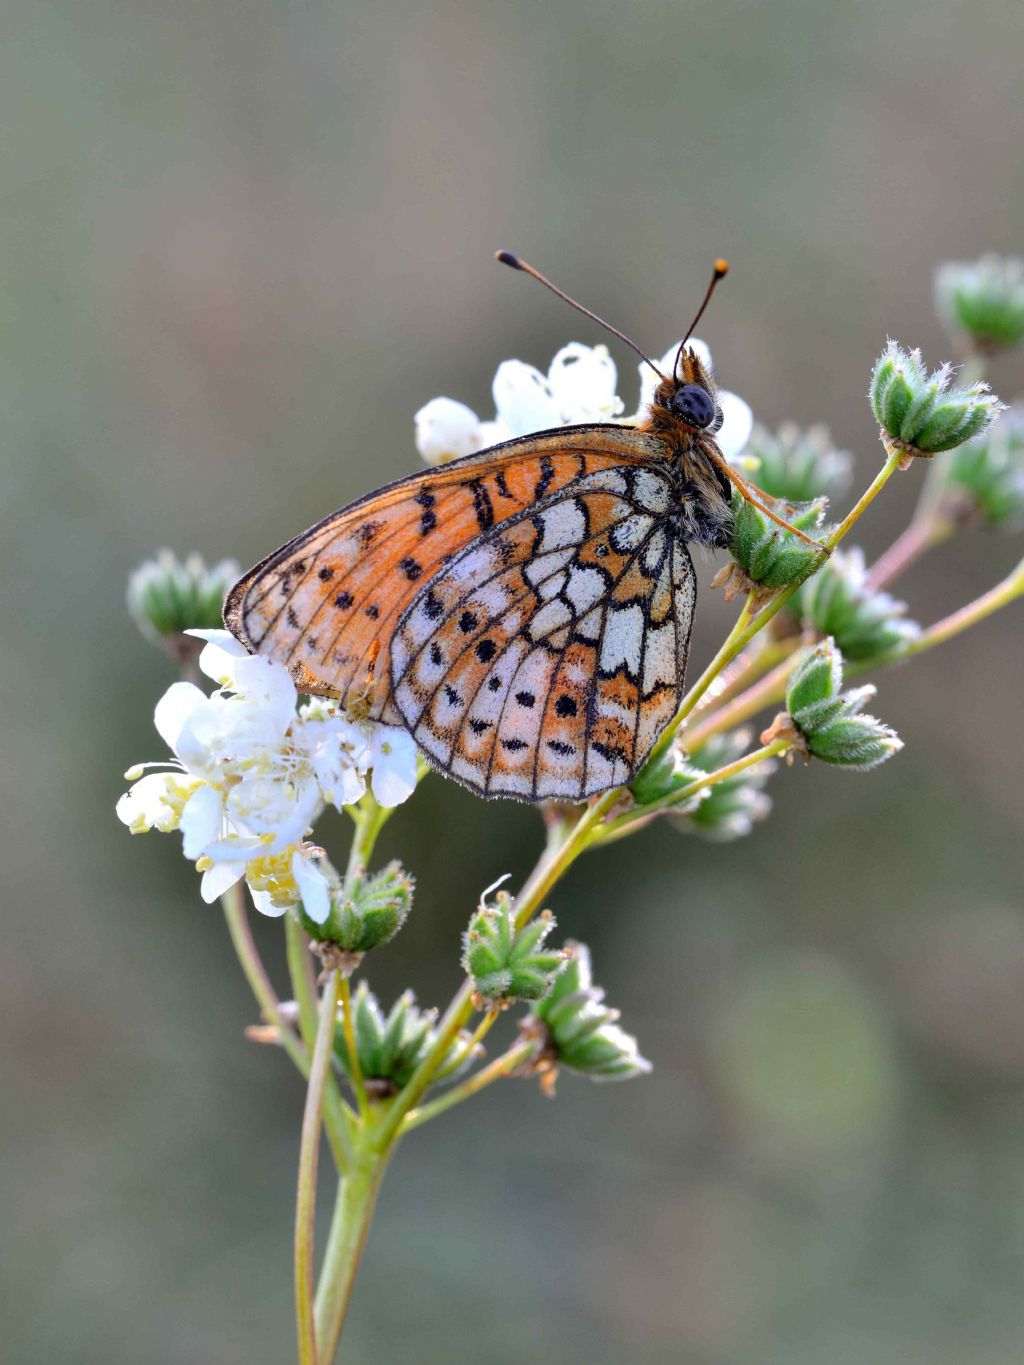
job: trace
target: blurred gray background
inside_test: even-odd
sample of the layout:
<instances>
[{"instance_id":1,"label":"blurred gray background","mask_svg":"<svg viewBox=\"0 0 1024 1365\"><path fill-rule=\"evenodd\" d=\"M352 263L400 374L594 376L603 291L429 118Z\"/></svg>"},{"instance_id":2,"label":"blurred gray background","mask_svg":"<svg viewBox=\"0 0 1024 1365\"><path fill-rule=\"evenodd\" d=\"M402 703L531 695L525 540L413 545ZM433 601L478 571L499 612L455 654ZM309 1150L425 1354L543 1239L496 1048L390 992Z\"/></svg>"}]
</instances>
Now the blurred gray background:
<instances>
[{"instance_id":1,"label":"blurred gray background","mask_svg":"<svg viewBox=\"0 0 1024 1365\"><path fill-rule=\"evenodd\" d=\"M940 259L1021 248L1021 12L1013 0L533 4L201 0L11 0L5 10L0 109L4 251L0 289L3 563L4 1042L5 1355L25 1365L275 1365L292 1357L290 1226L301 1090L282 1057L242 1040L253 1013L216 907L203 907L178 839L131 840L112 815L126 765L161 753L150 711L171 676L162 657L138 638L121 607L126 573L159 545L252 561L337 505L416 467L411 416L440 392L489 412L493 369L509 355L544 365L563 341L601 338L538 288L491 264L494 247L518 250L658 354L681 330L719 253L734 267L704 326L721 377L767 422L828 420L866 482L880 459L864 389L887 332L941 362L950 350L931 312L931 270ZM1021 901L1021 609L880 681L879 707L908 748L875 775L781 771L773 818L745 842L716 848L661 828L580 865L552 900L563 930L592 944L598 976L656 1066L652 1078L604 1088L563 1076L555 1103L510 1082L414 1136L387 1179L347 1335L348 1362L647 1362L689 1365L1001 1365L1024 1358L1024 928ZM395 817L380 851L401 852L420 881L413 921L370 974L385 998L411 983L424 1003L443 1003L458 980L457 937L481 888L506 870L521 878L540 845L538 816L432 779L426 796ZM925 623L960 605L1008 571L1022 542L968 534L899 584ZM860 537L877 554L909 515L921 475L914 469L889 490ZM706 565L693 664L705 663L729 621ZM1019 361L1005 360L990 377L1007 398L1024 388ZM615 345L627 401L637 390L633 357ZM261 941L277 963L279 925L261 923Z\"/></svg>"}]
</instances>

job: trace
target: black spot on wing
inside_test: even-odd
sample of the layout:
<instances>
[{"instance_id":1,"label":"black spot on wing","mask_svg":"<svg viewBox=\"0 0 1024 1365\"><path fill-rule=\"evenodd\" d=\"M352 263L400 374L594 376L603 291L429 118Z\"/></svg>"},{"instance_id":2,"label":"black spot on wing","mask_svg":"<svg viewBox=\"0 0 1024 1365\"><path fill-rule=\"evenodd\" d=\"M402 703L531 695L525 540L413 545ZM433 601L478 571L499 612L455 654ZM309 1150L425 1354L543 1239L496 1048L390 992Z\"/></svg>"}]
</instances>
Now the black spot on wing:
<instances>
[{"instance_id":1,"label":"black spot on wing","mask_svg":"<svg viewBox=\"0 0 1024 1365\"><path fill-rule=\"evenodd\" d=\"M546 455L541 458L539 476L534 489L534 498L538 500L544 497L548 491L555 477L554 465L550 457Z\"/></svg>"},{"instance_id":2,"label":"black spot on wing","mask_svg":"<svg viewBox=\"0 0 1024 1365\"><path fill-rule=\"evenodd\" d=\"M489 492L481 479L469 480L468 486L472 495L474 511L480 532L490 529L494 522L494 514Z\"/></svg>"}]
</instances>

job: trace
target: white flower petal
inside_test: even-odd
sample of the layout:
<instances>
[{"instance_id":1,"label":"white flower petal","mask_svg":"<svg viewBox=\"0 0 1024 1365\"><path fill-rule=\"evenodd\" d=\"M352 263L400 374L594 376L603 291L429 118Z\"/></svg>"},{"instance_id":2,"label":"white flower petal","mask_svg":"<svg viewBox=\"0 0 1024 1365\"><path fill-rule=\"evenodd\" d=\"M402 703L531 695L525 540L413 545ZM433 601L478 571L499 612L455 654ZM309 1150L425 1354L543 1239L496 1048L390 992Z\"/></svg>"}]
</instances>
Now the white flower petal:
<instances>
[{"instance_id":1,"label":"white flower petal","mask_svg":"<svg viewBox=\"0 0 1024 1365\"><path fill-rule=\"evenodd\" d=\"M228 791L226 805L231 818L256 835L273 837L264 844L268 853L300 840L310 827L320 800L320 789L311 774L302 781L282 771L270 774L246 776Z\"/></svg>"},{"instance_id":2,"label":"white flower petal","mask_svg":"<svg viewBox=\"0 0 1024 1365\"><path fill-rule=\"evenodd\" d=\"M205 706L207 699L201 689L189 682L175 682L161 697L154 710L154 724L157 731L170 749L181 757L178 746L184 732L196 714Z\"/></svg>"},{"instance_id":3,"label":"white flower petal","mask_svg":"<svg viewBox=\"0 0 1024 1365\"><path fill-rule=\"evenodd\" d=\"M215 645L226 653L239 657L245 657L249 652L232 633L225 629L189 628L184 633Z\"/></svg>"},{"instance_id":4,"label":"white flower petal","mask_svg":"<svg viewBox=\"0 0 1024 1365\"><path fill-rule=\"evenodd\" d=\"M276 905L268 892L257 890L249 886L249 892L254 905L258 912L269 917L282 917L287 911L288 907L284 905Z\"/></svg>"},{"instance_id":5,"label":"white flower petal","mask_svg":"<svg viewBox=\"0 0 1024 1365\"><path fill-rule=\"evenodd\" d=\"M615 365L605 345L590 347L574 342L562 348L556 355L549 370L548 386L557 405L563 422L573 424L608 420L620 414L624 405L616 395L617 374Z\"/></svg>"},{"instance_id":6,"label":"white flower petal","mask_svg":"<svg viewBox=\"0 0 1024 1365\"><path fill-rule=\"evenodd\" d=\"M202 899L208 904L215 901L243 877L246 864L240 862L215 864L203 873L200 890Z\"/></svg>"},{"instance_id":7,"label":"white flower petal","mask_svg":"<svg viewBox=\"0 0 1024 1365\"><path fill-rule=\"evenodd\" d=\"M167 801L169 783L171 774L161 772L148 774L132 785L128 792L124 793L117 802L116 811L118 818L135 832L144 832L162 823L167 830L174 827L173 816Z\"/></svg>"},{"instance_id":8,"label":"white flower petal","mask_svg":"<svg viewBox=\"0 0 1024 1365\"><path fill-rule=\"evenodd\" d=\"M505 442L513 438L513 433L504 422L497 418L493 420L481 422L479 428L480 449L485 449Z\"/></svg>"},{"instance_id":9,"label":"white flower petal","mask_svg":"<svg viewBox=\"0 0 1024 1365\"><path fill-rule=\"evenodd\" d=\"M559 409L545 377L535 368L517 360L507 360L500 365L493 381L493 394L498 417L507 427L513 437L526 435L541 430L562 425Z\"/></svg>"},{"instance_id":10,"label":"white flower petal","mask_svg":"<svg viewBox=\"0 0 1024 1365\"><path fill-rule=\"evenodd\" d=\"M183 852L185 857L191 861L198 859L207 845L216 839L220 832L223 814L223 798L220 792L204 783L190 796L183 809L179 825L183 834Z\"/></svg>"},{"instance_id":11,"label":"white flower petal","mask_svg":"<svg viewBox=\"0 0 1024 1365\"><path fill-rule=\"evenodd\" d=\"M718 401L723 413L723 424L714 438L726 459L732 459L739 455L747 446L753 429L753 415L750 406L736 394L728 391L719 391Z\"/></svg>"},{"instance_id":12,"label":"white flower petal","mask_svg":"<svg viewBox=\"0 0 1024 1365\"><path fill-rule=\"evenodd\" d=\"M465 404L445 397L439 397L430 401L415 414L415 443L421 456L427 464L436 466L466 456L481 448L480 423L476 413Z\"/></svg>"},{"instance_id":13,"label":"white flower petal","mask_svg":"<svg viewBox=\"0 0 1024 1365\"><path fill-rule=\"evenodd\" d=\"M297 849L292 858L291 865L292 874L299 889L304 911L315 923L323 923L327 918L330 911L329 883L314 861Z\"/></svg>"},{"instance_id":14,"label":"white flower petal","mask_svg":"<svg viewBox=\"0 0 1024 1365\"><path fill-rule=\"evenodd\" d=\"M415 742L408 733L396 727L378 725L371 740L373 757L371 784L374 797L382 807L393 807L403 802L415 791L417 759Z\"/></svg>"}]
</instances>

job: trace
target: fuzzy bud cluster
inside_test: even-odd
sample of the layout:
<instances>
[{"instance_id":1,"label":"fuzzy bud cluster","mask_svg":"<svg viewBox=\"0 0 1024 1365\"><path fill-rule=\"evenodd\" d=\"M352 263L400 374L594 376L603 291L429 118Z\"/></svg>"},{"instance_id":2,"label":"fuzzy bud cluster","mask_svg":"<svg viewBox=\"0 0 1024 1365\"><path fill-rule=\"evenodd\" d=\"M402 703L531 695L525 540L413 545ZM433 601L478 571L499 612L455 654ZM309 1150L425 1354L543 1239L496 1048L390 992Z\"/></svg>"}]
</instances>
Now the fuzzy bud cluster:
<instances>
[{"instance_id":1,"label":"fuzzy bud cluster","mask_svg":"<svg viewBox=\"0 0 1024 1365\"><path fill-rule=\"evenodd\" d=\"M987 429L1003 407L984 382L978 381L966 387L957 387L952 383L953 367L947 364L930 374L919 350L906 351L891 339L874 367L869 392L872 409L888 444L904 452L907 457L927 457L956 447Z\"/></svg>"},{"instance_id":2,"label":"fuzzy bud cluster","mask_svg":"<svg viewBox=\"0 0 1024 1365\"><path fill-rule=\"evenodd\" d=\"M436 1012L417 1009L412 991L403 992L386 1015L365 981L361 981L353 996L353 1025L360 1068L368 1095L378 1099L392 1096L407 1084L434 1042ZM461 1072L483 1050L471 1048L469 1036L461 1031L435 1074L434 1082L448 1078ZM351 1062L340 1019L335 1034L334 1052L336 1061L345 1075L351 1077Z\"/></svg>"},{"instance_id":3,"label":"fuzzy bud cluster","mask_svg":"<svg viewBox=\"0 0 1024 1365\"><path fill-rule=\"evenodd\" d=\"M691 810L679 812L673 809L670 819L680 828L715 842L727 842L750 834L755 823L765 819L771 810L772 800L763 789L777 766L772 760L764 760L703 790ZM752 733L747 727L712 737L688 754L688 768L695 778L733 763L749 749Z\"/></svg>"},{"instance_id":4,"label":"fuzzy bud cluster","mask_svg":"<svg viewBox=\"0 0 1024 1365\"><path fill-rule=\"evenodd\" d=\"M781 526L737 491L734 495L732 506L734 520L730 548L733 561L714 578L713 586L725 586L727 601L738 592L757 588L768 594L806 576L823 557L815 546ZM776 514L810 537L823 541L829 528L823 525L827 500L822 497L801 505L777 500L772 508Z\"/></svg>"},{"instance_id":5,"label":"fuzzy bud cluster","mask_svg":"<svg viewBox=\"0 0 1024 1365\"><path fill-rule=\"evenodd\" d=\"M870 587L863 553L858 547L846 551L837 550L821 568L800 590L794 604L805 624L821 635L831 636L842 655L849 660L865 661L895 652L920 635L920 627L913 621L905 619L906 604Z\"/></svg>"},{"instance_id":6,"label":"fuzzy bud cluster","mask_svg":"<svg viewBox=\"0 0 1024 1365\"><path fill-rule=\"evenodd\" d=\"M1024 260L1018 257L1003 257L989 253L975 262L948 262L937 270L935 280L936 311L952 336L965 339L972 350L985 353L1020 346L1024 340Z\"/></svg>"},{"instance_id":7,"label":"fuzzy bud cluster","mask_svg":"<svg viewBox=\"0 0 1024 1365\"><path fill-rule=\"evenodd\" d=\"M797 740L797 749L824 762L856 770L868 770L883 762L903 747L895 731L872 716L863 714L863 707L875 695L876 689L869 685L843 692L843 658L832 639L828 638L806 651L791 676L786 699L787 712L761 737L765 743L781 734L789 734Z\"/></svg>"},{"instance_id":8,"label":"fuzzy bud cluster","mask_svg":"<svg viewBox=\"0 0 1024 1365\"><path fill-rule=\"evenodd\" d=\"M335 949L359 959L364 954L389 942L401 929L412 907L415 880L394 860L382 871L373 875L355 875L344 885L336 881L330 888L330 906L326 919L320 923L312 922L300 909L300 920L308 933L321 944L331 943Z\"/></svg>"},{"instance_id":9,"label":"fuzzy bud cluster","mask_svg":"<svg viewBox=\"0 0 1024 1365\"><path fill-rule=\"evenodd\" d=\"M463 938L463 967L472 980L476 1004L481 1008L505 1009L520 1001L536 1001L548 994L567 957L566 950L554 950L544 946L556 924L550 911L545 911L517 931L512 900L506 892L499 892L493 905L482 903L472 918Z\"/></svg>"},{"instance_id":10,"label":"fuzzy bud cluster","mask_svg":"<svg viewBox=\"0 0 1024 1365\"><path fill-rule=\"evenodd\" d=\"M1024 408L1011 408L988 432L957 449L949 464L942 510L951 520L1007 530L1017 530L1024 522Z\"/></svg>"},{"instance_id":11,"label":"fuzzy bud cluster","mask_svg":"<svg viewBox=\"0 0 1024 1365\"><path fill-rule=\"evenodd\" d=\"M240 575L240 566L235 560L225 559L209 567L199 554L193 553L180 560L170 549L160 549L155 556L139 565L129 577L126 596L129 613L140 631L151 642L168 649L177 659L193 658L201 647L195 640L181 638L190 629L216 629L222 625L222 606L227 592Z\"/></svg>"},{"instance_id":12,"label":"fuzzy bud cluster","mask_svg":"<svg viewBox=\"0 0 1024 1365\"><path fill-rule=\"evenodd\" d=\"M525 1034L538 1040L538 1054L534 1070L551 1077L560 1066L598 1080L626 1079L651 1071L651 1064L639 1054L637 1041L618 1026L619 1012L604 1005L604 992L593 984L590 955L585 944L569 944L572 955L556 978L549 994L535 1005L522 1027Z\"/></svg>"}]
</instances>

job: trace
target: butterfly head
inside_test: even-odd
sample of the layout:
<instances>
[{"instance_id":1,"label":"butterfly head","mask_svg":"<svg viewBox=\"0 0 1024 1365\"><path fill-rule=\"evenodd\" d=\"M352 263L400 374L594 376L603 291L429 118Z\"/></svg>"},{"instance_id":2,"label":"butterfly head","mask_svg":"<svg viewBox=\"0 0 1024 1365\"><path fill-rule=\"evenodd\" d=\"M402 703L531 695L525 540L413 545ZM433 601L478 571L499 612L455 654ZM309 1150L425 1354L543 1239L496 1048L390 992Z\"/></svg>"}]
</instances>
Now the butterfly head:
<instances>
[{"instance_id":1,"label":"butterfly head","mask_svg":"<svg viewBox=\"0 0 1024 1365\"><path fill-rule=\"evenodd\" d=\"M687 348L680 351L675 374L658 384L652 407L666 409L672 418L690 428L713 436L722 426L723 414L717 400L717 388L711 375L694 351Z\"/></svg>"}]
</instances>

